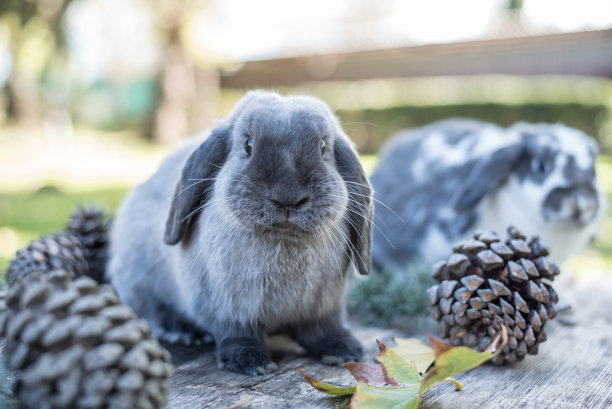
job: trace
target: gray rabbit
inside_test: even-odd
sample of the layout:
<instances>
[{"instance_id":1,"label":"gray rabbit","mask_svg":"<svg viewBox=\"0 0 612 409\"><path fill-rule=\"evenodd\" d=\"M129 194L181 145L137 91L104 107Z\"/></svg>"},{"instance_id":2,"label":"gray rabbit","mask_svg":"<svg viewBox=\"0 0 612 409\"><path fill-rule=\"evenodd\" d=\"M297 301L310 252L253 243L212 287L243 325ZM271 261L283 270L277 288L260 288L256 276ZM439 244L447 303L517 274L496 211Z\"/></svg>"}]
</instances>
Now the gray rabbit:
<instances>
[{"instance_id":1,"label":"gray rabbit","mask_svg":"<svg viewBox=\"0 0 612 409\"><path fill-rule=\"evenodd\" d=\"M509 128L502 128L493 124L467 119L450 119L413 130L401 132L383 148L378 166L371 177L376 199L385 205L377 206L373 244L373 263L378 269L395 268L416 260L432 263L449 255L454 243L470 236L477 228L490 229L504 235L507 225L514 225L529 235L537 234L550 246L552 259L561 262L586 245L596 233L601 215L602 196L596 185L595 160L598 148L594 140L578 130L559 124L517 124Z\"/></svg>"},{"instance_id":2,"label":"gray rabbit","mask_svg":"<svg viewBox=\"0 0 612 409\"><path fill-rule=\"evenodd\" d=\"M215 339L219 367L247 374L261 374L272 362L265 338L271 333L284 333L296 340L310 355L331 363L360 360L362 353L361 345L343 325L345 283L354 270L368 275L370 264L372 190L349 139L328 107L318 99L303 96L285 97L271 92L253 91L243 97L229 117L217 125L208 136L190 141L169 157L149 180L134 189L118 211L111 236L108 276L122 300L150 323L156 335L166 339L191 339L205 332Z\"/></svg>"}]
</instances>

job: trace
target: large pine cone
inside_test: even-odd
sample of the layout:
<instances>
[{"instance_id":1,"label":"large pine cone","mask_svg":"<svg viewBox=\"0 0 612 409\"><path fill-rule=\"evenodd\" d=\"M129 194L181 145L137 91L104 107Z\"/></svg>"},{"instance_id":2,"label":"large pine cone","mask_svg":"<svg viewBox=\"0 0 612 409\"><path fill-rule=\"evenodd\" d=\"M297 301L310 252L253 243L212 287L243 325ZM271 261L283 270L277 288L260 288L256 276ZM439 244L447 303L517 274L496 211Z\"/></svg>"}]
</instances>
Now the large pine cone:
<instances>
[{"instance_id":1,"label":"large pine cone","mask_svg":"<svg viewBox=\"0 0 612 409\"><path fill-rule=\"evenodd\" d=\"M550 283L559 272L558 266L547 259L548 250L539 240L537 236L528 241L515 227L509 227L508 232L509 238L503 243L494 232L478 232L469 240L458 243L450 257L433 265L433 277L441 283L427 290L427 299L434 318L439 321L442 335L456 345L464 345L483 351L501 330L504 325L508 331L509 341L500 354L492 361L497 364L522 360L526 354L537 354L539 344L547 339L543 325L557 315L554 304L559 300Z\"/></svg>"},{"instance_id":2,"label":"large pine cone","mask_svg":"<svg viewBox=\"0 0 612 409\"><path fill-rule=\"evenodd\" d=\"M110 225L110 219L107 220L103 209L95 207L79 207L71 214L66 231L78 237L86 250L85 254L89 269L87 275L100 283L103 282L107 258L108 232Z\"/></svg>"},{"instance_id":3,"label":"large pine cone","mask_svg":"<svg viewBox=\"0 0 612 409\"><path fill-rule=\"evenodd\" d=\"M88 264L86 258L87 250L83 247L81 242L77 236L71 233L60 232L47 236L43 236L39 239L33 241L25 248L18 250L15 257L9 265L7 272L7 281L10 285L18 280L32 271L47 271L59 269L72 272L75 276L83 276L88 274Z\"/></svg>"},{"instance_id":4,"label":"large pine cone","mask_svg":"<svg viewBox=\"0 0 612 409\"><path fill-rule=\"evenodd\" d=\"M8 368L17 374L13 389L22 406L28 408L123 408L138 409L161 408L166 401L172 369L168 352L159 345L145 322L137 319L131 310L121 304L112 288L107 285L99 285L89 277L81 277L73 281L71 273L59 270L50 272L31 272L10 287L7 302L9 310L0 324L0 334L8 338L5 350Z\"/></svg>"}]
</instances>

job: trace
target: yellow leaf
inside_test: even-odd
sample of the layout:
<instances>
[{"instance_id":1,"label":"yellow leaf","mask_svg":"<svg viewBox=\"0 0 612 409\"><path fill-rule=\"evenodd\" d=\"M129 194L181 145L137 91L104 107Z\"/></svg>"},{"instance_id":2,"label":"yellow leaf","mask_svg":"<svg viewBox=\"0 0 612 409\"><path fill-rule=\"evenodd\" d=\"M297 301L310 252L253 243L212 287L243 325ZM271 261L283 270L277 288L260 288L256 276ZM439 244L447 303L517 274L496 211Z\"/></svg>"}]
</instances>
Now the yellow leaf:
<instances>
[{"instance_id":1,"label":"yellow leaf","mask_svg":"<svg viewBox=\"0 0 612 409\"><path fill-rule=\"evenodd\" d=\"M414 362L419 372L422 373L426 372L434 360L434 353L432 348L416 338L410 338L406 339L400 338L393 338L397 345L391 349L400 355L404 360ZM382 356L380 353L376 358L378 361L382 363Z\"/></svg>"},{"instance_id":2,"label":"yellow leaf","mask_svg":"<svg viewBox=\"0 0 612 409\"><path fill-rule=\"evenodd\" d=\"M414 362L406 360L393 350L377 340L378 346L380 350L384 368L388 376L403 384L418 384L423 380Z\"/></svg>"}]
</instances>

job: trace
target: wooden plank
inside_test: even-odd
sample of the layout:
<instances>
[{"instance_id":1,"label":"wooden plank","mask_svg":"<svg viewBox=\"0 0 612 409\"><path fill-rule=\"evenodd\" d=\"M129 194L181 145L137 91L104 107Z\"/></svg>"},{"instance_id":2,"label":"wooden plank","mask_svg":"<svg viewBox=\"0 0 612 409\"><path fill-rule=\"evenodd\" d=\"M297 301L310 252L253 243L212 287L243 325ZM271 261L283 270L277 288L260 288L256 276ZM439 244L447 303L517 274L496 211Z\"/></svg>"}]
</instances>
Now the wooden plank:
<instances>
[{"instance_id":1,"label":"wooden plank","mask_svg":"<svg viewBox=\"0 0 612 409\"><path fill-rule=\"evenodd\" d=\"M571 294L573 311L547 324L548 341L542 344L538 355L528 357L523 361L511 366L496 367L490 363L456 377L466 385L463 391L457 393L451 384L442 383L434 387L423 396L421 408L470 408L485 407L508 408L612 408L612 317L609 301L612 297L612 285L604 286L584 286ZM173 355L176 360L176 371L168 408L195 408L218 407L253 408L336 408L348 406L348 399L329 397L311 388L294 369L298 366L311 375L328 382L343 385L355 384L353 378L342 368L326 366L300 355L293 349L280 349L276 348L275 358L280 367L274 373L258 377L244 376L217 370L212 349L204 350L202 355L183 355L194 350L174 348ZM372 361L377 351L375 338L391 343L391 335L407 336L400 331L357 328L356 333L366 348L366 361Z\"/></svg>"},{"instance_id":2,"label":"wooden plank","mask_svg":"<svg viewBox=\"0 0 612 409\"><path fill-rule=\"evenodd\" d=\"M334 398L313 389L298 373L295 368L299 367L310 375L338 385L351 385L355 383L354 379L345 368L327 366L304 356L298 347L282 338L276 337L272 341L273 358L279 368L272 373L256 377L230 373L217 369L214 352L211 347L203 349L203 353L195 359L185 359L184 354L192 354L192 349L167 346L171 352L176 366L168 408L197 408L218 407L271 408L275 407L292 408L335 408L348 407L349 400L345 398ZM382 337L389 341L392 332L378 329L359 329L357 333L358 337L365 340L366 355L370 358L376 355L377 349L375 341L376 337Z\"/></svg>"},{"instance_id":3,"label":"wooden plank","mask_svg":"<svg viewBox=\"0 0 612 409\"><path fill-rule=\"evenodd\" d=\"M487 407L506 408L612 408L612 314L609 301L612 297L612 284L609 277L571 290L561 288L562 301L570 299L572 311L547 324L548 341L540 346L540 353L512 366L497 367L489 363L456 377L466 385L462 392L456 392L451 384L438 384L424 395L421 405L422 409ZM169 346L176 369L167 408L193 409L206 408L346 408L350 402L347 398L332 398L311 388L294 369L299 367L309 374L327 382L346 386L354 384L352 376L343 368L326 366L301 354L299 347L278 338L272 338L272 348L278 369L266 375L254 377L231 373L217 369L214 351L211 345L195 348ZM410 334L399 331L354 326L356 335L361 339L366 350L366 361L372 361L376 351L376 338L391 344L391 336L406 336ZM12 409L18 407L5 386L0 388L0 407ZM8 384L8 374L0 372L0 383Z\"/></svg>"},{"instance_id":4,"label":"wooden plank","mask_svg":"<svg viewBox=\"0 0 612 409\"><path fill-rule=\"evenodd\" d=\"M460 392L455 392L449 387L434 387L423 396L422 409L444 408L493 407L501 409L528 408L612 408L612 312L610 306L612 291L610 276L601 279L601 283L584 286L572 294L571 306L573 311L569 314L563 314L560 318L577 325L564 325L558 320L551 321L547 326L548 340L540 346L539 355L526 357L524 361L509 367L496 367L492 365L485 365L456 377L467 386Z\"/></svg>"},{"instance_id":5,"label":"wooden plank","mask_svg":"<svg viewBox=\"0 0 612 409\"><path fill-rule=\"evenodd\" d=\"M517 75L579 75L612 78L612 30L591 31L508 38L406 47L387 49L285 58L245 62L239 69L231 71L220 70L222 88L248 88L282 86L291 86L310 81L349 81L376 78L393 78L427 76L500 74Z\"/></svg>"}]
</instances>

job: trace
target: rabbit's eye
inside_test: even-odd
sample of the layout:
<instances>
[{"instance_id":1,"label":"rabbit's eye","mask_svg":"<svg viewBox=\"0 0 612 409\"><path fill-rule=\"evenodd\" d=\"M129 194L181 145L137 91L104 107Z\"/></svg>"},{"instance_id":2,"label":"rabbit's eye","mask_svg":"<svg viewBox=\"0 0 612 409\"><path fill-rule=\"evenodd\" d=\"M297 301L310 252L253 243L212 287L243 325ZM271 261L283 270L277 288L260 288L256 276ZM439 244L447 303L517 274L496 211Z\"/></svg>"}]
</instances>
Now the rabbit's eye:
<instances>
[{"instance_id":1,"label":"rabbit's eye","mask_svg":"<svg viewBox=\"0 0 612 409\"><path fill-rule=\"evenodd\" d=\"M320 145L321 153L323 154L325 150L326 145L324 140L322 139L321 138Z\"/></svg>"},{"instance_id":2,"label":"rabbit's eye","mask_svg":"<svg viewBox=\"0 0 612 409\"><path fill-rule=\"evenodd\" d=\"M250 156L252 151L252 140L249 136L248 139L245 141L244 148L247 155L248 156Z\"/></svg>"},{"instance_id":3,"label":"rabbit's eye","mask_svg":"<svg viewBox=\"0 0 612 409\"><path fill-rule=\"evenodd\" d=\"M533 159L531 164L532 172L542 174L547 173L548 169L548 165L545 161L537 159Z\"/></svg>"}]
</instances>

